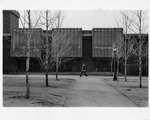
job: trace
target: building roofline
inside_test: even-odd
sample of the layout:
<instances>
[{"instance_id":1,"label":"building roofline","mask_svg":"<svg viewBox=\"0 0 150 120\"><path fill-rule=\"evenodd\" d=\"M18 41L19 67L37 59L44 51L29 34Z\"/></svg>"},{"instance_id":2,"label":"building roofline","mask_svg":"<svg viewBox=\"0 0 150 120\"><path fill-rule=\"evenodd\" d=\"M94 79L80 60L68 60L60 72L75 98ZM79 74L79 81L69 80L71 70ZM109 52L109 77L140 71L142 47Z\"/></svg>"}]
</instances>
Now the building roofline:
<instances>
[{"instance_id":1,"label":"building roofline","mask_svg":"<svg viewBox=\"0 0 150 120\"><path fill-rule=\"evenodd\" d=\"M13 14L17 17L20 18L20 13L16 10L3 10L3 12L9 12Z\"/></svg>"}]
</instances>

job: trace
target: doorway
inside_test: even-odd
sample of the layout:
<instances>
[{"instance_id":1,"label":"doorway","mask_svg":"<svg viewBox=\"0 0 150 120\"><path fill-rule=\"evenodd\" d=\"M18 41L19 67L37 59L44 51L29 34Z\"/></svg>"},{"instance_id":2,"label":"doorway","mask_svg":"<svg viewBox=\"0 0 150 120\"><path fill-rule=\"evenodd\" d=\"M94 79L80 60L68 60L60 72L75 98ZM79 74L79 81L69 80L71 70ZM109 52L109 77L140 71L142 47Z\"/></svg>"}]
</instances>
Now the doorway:
<instances>
[{"instance_id":1,"label":"doorway","mask_svg":"<svg viewBox=\"0 0 150 120\"><path fill-rule=\"evenodd\" d=\"M81 62L81 66L84 62L86 65L86 71L88 72L92 72L94 70L92 54L92 36L83 36L82 41L82 51L83 55L82 53L83 56Z\"/></svg>"}]
</instances>

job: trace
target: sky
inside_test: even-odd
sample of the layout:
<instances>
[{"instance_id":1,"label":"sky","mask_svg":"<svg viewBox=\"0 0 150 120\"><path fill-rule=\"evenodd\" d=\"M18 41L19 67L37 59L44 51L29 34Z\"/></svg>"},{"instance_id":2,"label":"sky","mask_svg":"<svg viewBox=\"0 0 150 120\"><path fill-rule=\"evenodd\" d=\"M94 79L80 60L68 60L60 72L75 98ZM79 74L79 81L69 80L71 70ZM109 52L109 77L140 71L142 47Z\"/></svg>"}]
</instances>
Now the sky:
<instances>
[{"instance_id":1,"label":"sky","mask_svg":"<svg viewBox=\"0 0 150 120\"><path fill-rule=\"evenodd\" d=\"M103 27L117 27L116 24L116 23L115 19L120 15L120 11L110 10L103 10L97 9L99 10L62 10L62 13L64 17L63 23L62 27L67 28L82 28L84 30L91 30L92 28ZM21 16L23 16L24 12L22 10L20 11L19 11ZM33 12L32 16L34 14ZM21 23L20 26L21 28Z\"/></svg>"},{"instance_id":2,"label":"sky","mask_svg":"<svg viewBox=\"0 0 150 120\"><path fill-rule=\"evenodd\" d=\"M64 17L64 20L62 26L64 28L82 28L82 30L92 30L92 28L111 28L122 27L122 23L120 22L122 19L120 12L122 11L118 10L106 10L97 9L93 10L62 10L62 13ZM23 10L19 10L21 16L23 16ZM148 19L145 20L145 25L149 26L148 25ZM34 14L36 13L32 12L32 16L34 20L35 19ZM117 20L120 25L118 27L116 20ZM148 30L147 28L146 32L146 34ZM21 23L20 26L21 28ZM43 29L45 29L44 27Z\"/></svg>"},{"instance_id":3,"label":"sky","mask_svg":"<svg viewBox=\"0 0 150 120\"><path fill-rule=\"evenodd\" d=\"M81 28L85 30L91 30L92 28L103 27L116 27L115 18L120 14L119 11L109 10L81 10L83 11L79 10L73 10L75 11L71 10L73 11L63 11L63 13L65 17L63 25L65 27L76 27L74 28L78 27Z\"/></svg>"}]
</instances>

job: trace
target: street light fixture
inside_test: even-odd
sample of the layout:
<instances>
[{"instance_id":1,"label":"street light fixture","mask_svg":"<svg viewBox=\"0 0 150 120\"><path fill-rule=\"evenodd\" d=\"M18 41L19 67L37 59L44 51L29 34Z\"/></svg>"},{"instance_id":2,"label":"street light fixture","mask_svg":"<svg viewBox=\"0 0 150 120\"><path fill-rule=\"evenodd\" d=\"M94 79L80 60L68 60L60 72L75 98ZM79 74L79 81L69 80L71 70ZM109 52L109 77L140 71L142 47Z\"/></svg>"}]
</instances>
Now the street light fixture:
<instances>
[{"instance_id":1,"label":"street light fixture","mask_svg":"<svg viewBox=\"0 0 150 120\"><path fill-rule=\"evenodd\" d=\"M117 50L117 46L113 45L113 49L114 57L114 74L113 81L117 81L116 70L116 58L117 54L116 56Z\"/></svg>"}]
</instances>

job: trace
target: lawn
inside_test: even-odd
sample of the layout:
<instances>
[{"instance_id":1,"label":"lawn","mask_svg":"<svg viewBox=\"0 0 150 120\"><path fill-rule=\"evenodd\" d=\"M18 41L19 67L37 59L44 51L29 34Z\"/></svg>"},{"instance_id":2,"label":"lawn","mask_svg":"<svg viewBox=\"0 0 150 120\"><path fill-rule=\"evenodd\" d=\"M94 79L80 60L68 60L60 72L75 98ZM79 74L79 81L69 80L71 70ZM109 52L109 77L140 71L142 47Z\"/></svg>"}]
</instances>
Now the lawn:
<instances>
[{"instance_id":1,"label":"lawn","mask_svg":"<svg viewBox=\"0 0 150 120\"><path fill-rule=\"evenodd\" d=\"M51 107L53 106L62 107L67 97L63 96L63 92L68 89L75 83L75 79L70 79L66 77L59 78L59 81L55 80L55 76L50 75L49 78L49 87L45 87L45 76L43 75L31 75L29 76L30 82L30 91L31 91L29 99L25 99L26 88L25 77L24 75L4 75L3 78L3 106L6 107Z\"/></svg>"}]
</instances>

